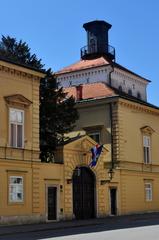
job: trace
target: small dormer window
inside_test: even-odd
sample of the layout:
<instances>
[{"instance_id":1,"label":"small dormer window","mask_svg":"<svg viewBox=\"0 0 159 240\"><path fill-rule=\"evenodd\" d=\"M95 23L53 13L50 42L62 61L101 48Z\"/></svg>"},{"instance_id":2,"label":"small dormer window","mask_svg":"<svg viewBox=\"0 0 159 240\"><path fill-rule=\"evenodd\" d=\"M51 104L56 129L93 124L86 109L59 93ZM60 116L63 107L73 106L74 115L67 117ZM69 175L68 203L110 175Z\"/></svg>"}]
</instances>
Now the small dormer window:
<instances>
[{"instance_id":1,"label":"small dormer window","mask_svg":"<svg viewBox=\"0 0 159 240\"><path fill-rule=\"evenodd\" d=\"M128 94L132 96L132 90L130 88L128 91Z\"/></svg>"}]
</instances>

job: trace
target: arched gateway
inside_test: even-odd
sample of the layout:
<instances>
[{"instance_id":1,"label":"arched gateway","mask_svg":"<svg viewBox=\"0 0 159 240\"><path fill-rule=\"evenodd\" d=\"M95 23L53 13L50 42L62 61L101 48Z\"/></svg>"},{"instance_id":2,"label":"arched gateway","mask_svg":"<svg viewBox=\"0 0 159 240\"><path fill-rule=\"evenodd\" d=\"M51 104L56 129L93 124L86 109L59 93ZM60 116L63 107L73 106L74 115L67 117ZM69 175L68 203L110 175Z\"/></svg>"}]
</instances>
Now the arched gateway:
<instances>
[{"instance_id":1,"label":"arched gateway","mask_svg":"<svg viewBox=\"0 0 159 240\"><path fill-rule=\"evenodd\" d=\"M87 167L78 167L74 170L73 177L73 211L76 219L83 219L94 218L95 216L95 176L93 172Z\"/></svg>"}]
</instances>

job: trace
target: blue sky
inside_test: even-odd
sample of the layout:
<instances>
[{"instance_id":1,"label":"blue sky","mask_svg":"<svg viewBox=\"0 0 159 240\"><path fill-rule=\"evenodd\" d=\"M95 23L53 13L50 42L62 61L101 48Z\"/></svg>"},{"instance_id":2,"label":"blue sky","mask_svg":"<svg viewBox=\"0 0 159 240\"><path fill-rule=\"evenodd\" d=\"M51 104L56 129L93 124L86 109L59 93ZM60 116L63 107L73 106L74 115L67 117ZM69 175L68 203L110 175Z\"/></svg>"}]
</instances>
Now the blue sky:
<instances>
[{"instance_id":1,"label":"blue sky","mask_svg":"<svg viewBox=\"0 0 159 240\"><path fill-rule=\"evenodd\" d=\"M32 53L36 53L38 57L42 59L46 67L50 67L55 71L79 60L80 56L80 48L86 44L86 33L82 27L83 23L94 20L104 20L112 24L112 28L109 32L109 44L115 47L116 51L116 61L122 65L139 74L153 81L148 88L148 101L159 106L159 13L159 0L153 0L85 0L15 0L0 0L1 8L0 20L1 24L0 31L0 35L9 35L27 42L31 49Z\"/></svg>"}]
</instances>

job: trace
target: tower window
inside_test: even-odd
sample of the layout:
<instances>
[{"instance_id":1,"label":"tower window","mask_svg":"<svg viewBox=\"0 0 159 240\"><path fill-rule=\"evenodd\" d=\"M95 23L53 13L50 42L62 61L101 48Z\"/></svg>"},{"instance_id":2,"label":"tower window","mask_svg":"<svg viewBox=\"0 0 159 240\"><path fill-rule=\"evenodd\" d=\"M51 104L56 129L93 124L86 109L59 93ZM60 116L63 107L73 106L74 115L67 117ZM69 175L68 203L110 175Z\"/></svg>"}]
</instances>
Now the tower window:
<instances>
[{"instance_id":1,"label":"tower window","mask_svg":"<svg viewBox=\"0 0 159 240\"><path fill-rule=\"evenodd\" d=\"M141 95L140 92L137 92L137 98L141 99Z\"/></svg>"},{"instance_id":2,"label":"tower window","mask_svg":"<svg viewBox=\"0 0 159 240\"><path fill-rule=\"evenodd\" d=\"M128 91L128 94L132 96L132 90L130 88Z\"/></svg>"},{"instance_id":3,"label":"tower window","mask_svg":"<svg viewBox=\"0 0 159 240\"><path fill-rule=\"evenodd\" d=\"M118 89L119 89L120 92L122 92L122 86L120 85Z\"/></svg>"}]
</instances>

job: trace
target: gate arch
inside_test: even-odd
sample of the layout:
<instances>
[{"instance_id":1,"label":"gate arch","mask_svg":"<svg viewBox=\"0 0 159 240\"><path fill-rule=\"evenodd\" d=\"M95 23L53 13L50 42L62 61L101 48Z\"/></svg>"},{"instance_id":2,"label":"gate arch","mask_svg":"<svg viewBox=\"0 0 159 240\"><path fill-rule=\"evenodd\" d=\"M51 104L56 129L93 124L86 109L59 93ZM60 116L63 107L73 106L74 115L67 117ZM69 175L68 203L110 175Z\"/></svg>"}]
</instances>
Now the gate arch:
<instances>
[{"instance_id":1,"label":"gate arch","mask_svg":"<svg viewBox=\"0 0 159 240\"><path fill-rule=\"evenodd\" d=\"M94 218L95 216L95 183L96 181L94 173L87 167L82 167L76 167L76 169L74 171L72 181L73 179L73 211L76 219L85 219Z\"/></svg>"}]
</instances>

